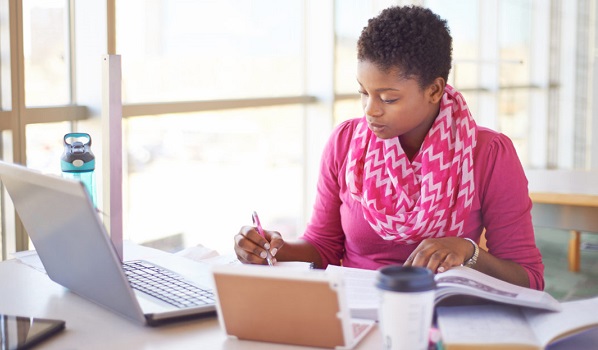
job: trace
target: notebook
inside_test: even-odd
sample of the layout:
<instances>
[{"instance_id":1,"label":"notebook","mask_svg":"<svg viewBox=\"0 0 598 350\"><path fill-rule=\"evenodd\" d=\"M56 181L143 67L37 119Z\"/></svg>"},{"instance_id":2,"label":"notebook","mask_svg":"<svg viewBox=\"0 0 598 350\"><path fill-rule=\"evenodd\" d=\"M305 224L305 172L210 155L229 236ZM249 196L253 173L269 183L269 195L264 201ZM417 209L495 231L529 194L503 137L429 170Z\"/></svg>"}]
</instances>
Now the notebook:
<instances>
[{"instance_id":1,"label":"notebook","mask_svg":"<svg viewBox=\"0 0 598 350\"><path fill-rule=\"evenodd\" d=\"M13 201L15 208L50 278L78 295L105 307L121 315L145 325L153 326L172 321L203 316L214 316L216 308L214 299L205 304L198 306L176 307L164 301L132 288L127 277L129 270L125 271L101 220L82 183L52 175L46 175L19 165L0 161L0 180L5 187ZM205 265L205 277L200 279L201 273L192 276L193 281L189 281L167 270L167 274L176 278L183 283L193 284L207 291L213 297L212 281L209 265ZM184 258L173 256L159 263L170 269L178 271L191 271ZM204 266L192 261L188 261L196 269ZM146 268L150 262L141 262Z\"/></svg>"},{"instance_id":2,"label":"notebook","mask_svg":"<svg viewBox=\"0 0 598 350\"><path fill-rule=\"evenodd\" d=\"M217 302L217 313L221 327L228 336L242 340L248 340L336 349L352 349L371 329L375 321L351 319L346 300L344 286L340 275L320 270L301 270L255 265L216 265L212 269Z\"/></svg>"}]
</instances>

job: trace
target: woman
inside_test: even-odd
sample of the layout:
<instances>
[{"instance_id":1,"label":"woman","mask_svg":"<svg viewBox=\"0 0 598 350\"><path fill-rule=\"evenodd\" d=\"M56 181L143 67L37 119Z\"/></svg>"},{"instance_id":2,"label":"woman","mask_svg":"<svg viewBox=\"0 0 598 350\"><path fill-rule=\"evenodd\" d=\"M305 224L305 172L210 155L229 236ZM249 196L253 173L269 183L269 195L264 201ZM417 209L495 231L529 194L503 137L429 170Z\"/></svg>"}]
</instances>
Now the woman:
<instances>
[{"instance_id":1,"label":"woman","mask_svg":"<svg viewBox=\"0 0 598 350\"><path fill-rule=\"evenodd\" d=\"M447 84L451 64L452 40L445 21L424 7L390 7L368 22L358 41L358 58L357 79L365 117L342 122L333 132L323 153L313 215L303 236L296 241L286 243L278 232L266 231L264 240L253 227L244 226L235 237L235 252L243 263L264 264L268 250L278 261L306 261L324 269L329 264L372 269L391 264L423 266L440 273L454 266L465 265L510 283L541 290L544 286L542 258L535 242L530 211L532 206L523 169L510 139L504 135L476 125L461 94ZM488 251L479 249L478 244L484 230Z\"/></svg>"}]
</instances>

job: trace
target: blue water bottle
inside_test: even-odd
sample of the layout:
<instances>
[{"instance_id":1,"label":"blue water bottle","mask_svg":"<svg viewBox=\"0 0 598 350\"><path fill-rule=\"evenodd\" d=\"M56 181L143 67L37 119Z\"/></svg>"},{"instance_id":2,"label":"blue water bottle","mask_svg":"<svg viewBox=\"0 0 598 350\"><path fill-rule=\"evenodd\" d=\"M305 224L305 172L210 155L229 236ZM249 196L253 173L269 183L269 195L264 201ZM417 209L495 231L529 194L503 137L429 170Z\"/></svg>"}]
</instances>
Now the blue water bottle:
<instances>
[{"instance_id":1,"label":"blue water bottle","mask_svg":"<svg viewBox=\"0 0 598 350\"><path fill-rule=\"evenodd\" d=\"M95 167L95 157L91 150L91 136L86 133L69 133L64 136L64 152L61 158L61 168L63 177L70 178L81 181L85 185L93 204L96 208L96 200L95 177L94 173Z\"/></svg>"}]
</instances>

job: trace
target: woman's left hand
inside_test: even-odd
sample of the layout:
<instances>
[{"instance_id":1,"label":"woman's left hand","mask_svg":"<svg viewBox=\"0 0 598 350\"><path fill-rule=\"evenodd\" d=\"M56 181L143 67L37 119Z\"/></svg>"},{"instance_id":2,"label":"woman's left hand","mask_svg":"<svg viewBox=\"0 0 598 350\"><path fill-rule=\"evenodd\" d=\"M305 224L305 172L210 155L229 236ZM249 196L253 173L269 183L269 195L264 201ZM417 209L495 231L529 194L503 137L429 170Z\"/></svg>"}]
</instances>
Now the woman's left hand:
<instances>
[{"instance_id":1,"label":"woman's left hand","mask_svg":"<svg viewBox=\"0 0 598 350\"><path fill-rule=\"evenodd\" d=\"M460 266L474 254L474 248L469 241L459 237L443 237L441 238L430 238L423 240L405 261L404 266L417 266L426 267L435 273L443 272L454 266Z\"/></svg>"}]
</instances>

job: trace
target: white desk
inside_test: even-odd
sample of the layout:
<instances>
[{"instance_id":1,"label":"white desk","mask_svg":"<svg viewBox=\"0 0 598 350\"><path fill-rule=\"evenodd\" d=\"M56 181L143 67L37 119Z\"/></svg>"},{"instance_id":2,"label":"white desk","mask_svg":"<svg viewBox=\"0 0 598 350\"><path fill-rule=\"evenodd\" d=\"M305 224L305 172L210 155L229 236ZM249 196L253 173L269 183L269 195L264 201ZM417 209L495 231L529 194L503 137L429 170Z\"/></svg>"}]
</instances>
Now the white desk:
<instances>
[{"instance_id":1,"label":"white desk","mask_svg":"<svg viewBox=\"0 0 598 350\"><path fill-rule=\"evenodd\" d=\"M197 349L216 350L220 349L233 350L306 350L306 347L293 346L229 339L220 328L216 318L194 320L157 327L146 327L136 324L82 298L50 280L48 276L16 260L9 260L0 263L0 313L16 315L61 319L66 321L66 330L45 342L39 347L45 349L124 349L128 350L141 349ZM356 349L381 349L380 333L376 327L359 345ZM272 328L275 332L275 326L265 325Z\"/></svg>"},{"instance_id":2,"label":"white desk","mask_svg":"<svg viewBox=\"0 0 598 350\"><path fill-rule=\"evenodd\" d=\"M305 350L310 348L304 347L228 339L220 328L216 318L194 320L157 327L144 327L119 316L72 293L50 280L48 276L16 260L0 261L0 313L16 315L61 319L66 321L66 329L61 333L43 342L37 349L112 349L116 350L157 349L254 350ZM598 328L572 343L551 346L549 350L593 349L598 340ZM376 326L356 348L357 350L382 349L380 332ZM275 330L275 324L268 326Z\"/></svg>"}]
</instances>

